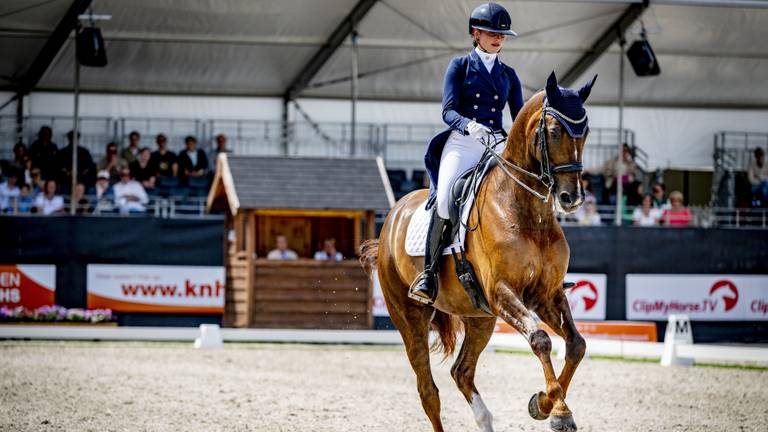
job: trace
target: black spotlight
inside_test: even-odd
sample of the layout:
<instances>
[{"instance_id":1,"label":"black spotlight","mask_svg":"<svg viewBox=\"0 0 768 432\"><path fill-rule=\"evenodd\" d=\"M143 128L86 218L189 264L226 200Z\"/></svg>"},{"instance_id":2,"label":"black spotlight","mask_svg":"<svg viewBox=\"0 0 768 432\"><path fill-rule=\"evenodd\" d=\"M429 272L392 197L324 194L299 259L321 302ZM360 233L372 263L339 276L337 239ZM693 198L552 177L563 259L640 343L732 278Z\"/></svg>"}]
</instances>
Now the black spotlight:
<instances>
[{"instance_id":1,"label":"black spotlight","mask_svg":"<svg viewBox=\"0 0 768 432\"><path fill-rule=\"evenodd\" d=\"M78 62L83 66L98 67L105 67L107 64L107 60L103 37L100 29L91 25L90 27L82 27L77 31L76 42L76 52Z\"/></svg>"},{"instance_id":2,"label":"black spotlight","mask_svg":"<svg viewBox=\"0 0 768 432\"><path fill-rule=\"evenodd\" d=\"M641 39L634 42L627 51L626 54L631 64L636 75L641 77L644 76L656 76L660 74L660 68L656 57L643 31Z\"/></svg>"}]
</instances>

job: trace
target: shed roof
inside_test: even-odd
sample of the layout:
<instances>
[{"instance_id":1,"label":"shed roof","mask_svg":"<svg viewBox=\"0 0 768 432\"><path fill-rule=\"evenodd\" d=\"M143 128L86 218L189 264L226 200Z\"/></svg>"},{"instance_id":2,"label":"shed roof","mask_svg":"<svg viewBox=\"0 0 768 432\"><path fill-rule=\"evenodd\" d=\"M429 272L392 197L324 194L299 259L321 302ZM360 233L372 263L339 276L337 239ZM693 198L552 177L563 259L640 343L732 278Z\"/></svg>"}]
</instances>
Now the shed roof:
<instances>
[{"instance_id":1,"label":"shed roof","mask_svg":"<svg viewBox=\"0 0 768 432\"><path fill-rule=\"evenodd\" d=\"M342 158L278 157L234 156L220 155L217 164L217 173L209 197L209 209L213 204L216 197L225 194L233 215L239 209L291 209L314 210L369 210L388 209L395 202L382 159Z\"/></svg>"}]
</instances>

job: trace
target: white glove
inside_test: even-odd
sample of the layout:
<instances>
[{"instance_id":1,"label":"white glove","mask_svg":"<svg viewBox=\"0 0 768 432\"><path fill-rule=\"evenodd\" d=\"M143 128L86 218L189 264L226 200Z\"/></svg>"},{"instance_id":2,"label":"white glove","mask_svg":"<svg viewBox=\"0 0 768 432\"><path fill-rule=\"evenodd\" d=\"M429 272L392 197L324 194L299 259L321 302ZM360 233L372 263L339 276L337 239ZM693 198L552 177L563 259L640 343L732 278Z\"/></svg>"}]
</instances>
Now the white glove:
<instances>
[{"instance_id":1,"label":"white glove","mask_svg":"<svg viewBox=\"0 0 768 432\"><path fill-rule=\"evenodd\" d=\"M472 121L467 125L466 130L470 136L479 142L488 141L492 132L490 128L476 122L477 121Z\"/></svg>"}]
</instances>

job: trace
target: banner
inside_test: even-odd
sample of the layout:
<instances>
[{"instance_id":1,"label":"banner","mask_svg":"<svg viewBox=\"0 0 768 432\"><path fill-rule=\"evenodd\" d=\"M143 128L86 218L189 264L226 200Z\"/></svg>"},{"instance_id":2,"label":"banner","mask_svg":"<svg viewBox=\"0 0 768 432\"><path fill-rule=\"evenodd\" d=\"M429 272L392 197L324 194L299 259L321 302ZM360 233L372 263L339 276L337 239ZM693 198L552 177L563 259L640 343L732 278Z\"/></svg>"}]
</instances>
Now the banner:
<instances>
[{"instance_id":1,"label":"banner","mask_svg":"<svg viewBox=\"0 0 768 432\"><path fill-rule=\"evenodd\" d=\"M628 319L637 320L666 320L670 314L686 314L693 320L726 321L743 321L768 320L768 275L713 275L627 274L626 279L626 314Z\"/></svg>"},{"instance_id":2,"label":"banner","mask_svg":"<svg viewBox=\"0 0 768 432\"><path fill-rule=\"evenodd\" d=\"M575 282L576 286L566 292L574 319L583 320L604 320L606 316L607 303L606 298L606 274L593 274L569 273L566 277L567 281ZM389 316L376 271L372 275L374 284L373 293L373 315L377 317L387 317Z\"/></svg>"},{"instance_id":3,"label":"banner","mask_svg":"<svg viewBox=\"0 0 768 432\"><path fill-rule=\"evenodd\" d=\"M87 298L88 308L108 308L120 312L190 313L211 314L221 314L224 310L224 291L225 267L140 265L112 265L91 264L87 265Z\"/></svg>"},{"instance_id":4,"label":"banner","mask_svg":"<svg viewBox=\"0 0 768 432\"><path fill-rule=\"evenodd\" d=\"M43 306L49 306L54 304L56 273L56 265L48 265L12 264L10 265L0 265L0 306L11 308L21 306L29 309L33 309Z\"/></svg>"}]
</instances>

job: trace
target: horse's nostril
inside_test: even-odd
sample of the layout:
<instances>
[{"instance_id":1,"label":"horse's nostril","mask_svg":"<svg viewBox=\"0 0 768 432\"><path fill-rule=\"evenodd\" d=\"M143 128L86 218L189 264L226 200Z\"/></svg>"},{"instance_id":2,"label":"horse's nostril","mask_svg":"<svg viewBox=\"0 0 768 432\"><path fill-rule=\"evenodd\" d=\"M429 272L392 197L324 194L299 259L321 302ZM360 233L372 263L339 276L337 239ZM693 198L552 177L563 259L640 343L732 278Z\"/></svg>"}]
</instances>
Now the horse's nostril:
<instances>
[{"instance_id":1,"label":"horse's nostril","mask_svg":"<svg viewBox=\"0 0 768 432\"><path fill-rule=\"evenodd\" d=\"M572 203L572 199L570 194L567 192L561 192L559 196L561 202L567 205L569 205Z\"/></svg>"}]
</instances>

